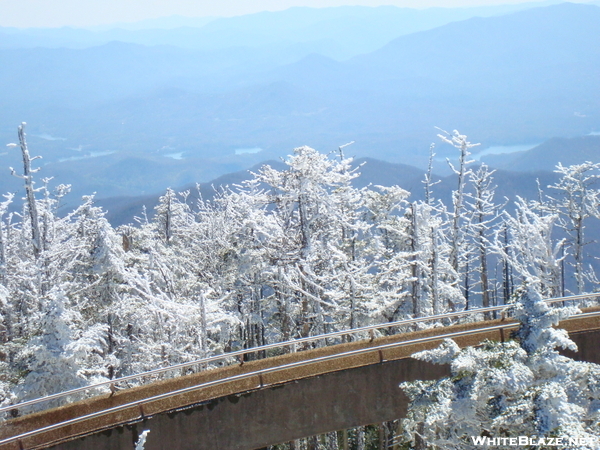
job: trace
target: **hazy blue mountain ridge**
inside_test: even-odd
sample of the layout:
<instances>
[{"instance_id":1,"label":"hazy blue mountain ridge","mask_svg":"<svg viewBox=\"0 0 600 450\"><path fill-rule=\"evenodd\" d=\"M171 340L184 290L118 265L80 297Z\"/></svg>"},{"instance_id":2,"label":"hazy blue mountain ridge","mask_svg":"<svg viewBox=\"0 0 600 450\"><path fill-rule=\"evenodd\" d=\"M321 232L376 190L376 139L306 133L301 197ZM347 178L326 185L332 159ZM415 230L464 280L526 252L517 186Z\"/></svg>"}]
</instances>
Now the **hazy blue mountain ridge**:
<instances>
[{"instance_id":1,"label":"hazy blue mountain ridge","mask_svg":"<svg viewBox=\"0 0 600 450\"><path fill-rule=\"evenodd\" d=\"M598 163L600 160L600 135L589 135L570 138L563 138L561 137L553 138L527 151L517 152L506 155L489 155L483 158L485 162L492 166L507 170L523 172L544 171L552 171L559 162L565 166L576 164L581 164L587 161Z\"/></svg>"},{"instance_id":2,"label":"hazy blue mountain ridge","mask_svg":"<svg viewBox=\"0 0 600 450\"><path fill-rule=\"evenodd\" d=\"M114 40L145 45L169 45L206 50L215 50L239 46L252 47L278 44L282 42L293 43L328 40L337 42L339 46L336 51L328 51L327 55L339 58L349 57L359 53L372 51L398 36L436 27L451 22L475 16L491 16L548 4L556 3L556 0L521 4L462 8L438 8L416 9L387 6L374 7L356 6L347 6L320 8L295 7L275 12L262 12L227 18L198 18L172 17L153 19L131 24L118 24L87 29L69 27L22 29L0 27L0 48L55 47L83 48L105 44Z\"/></svg>"},{"instance_id":3,"label":"hazy blue mountain ridge","mask_svg":"<svg viewBox=\"0 0 600 450\"><path fill-rule=\"evenodd\" d=\"M85 49L0 49L0 64L7 69L0 72L0 97L7 108L0 109L0 140L7 143L16 140L16 125L27 120L31 154L44 154L44 176L56 176L57 182L73 184L78 193L97 191L99 197L143 194L190 182L203 181L287 154L295 147L306 144L325 152L353 140L352 154L425 167L430 143L437 140L434 126L466 132L472 141L488 146L542 142L554 136L578 137L600 129L600 93L597 88L597 75L600 71L600 47L589 44L600 41L600 8L591 5L561 4L494 17L476 18L397 38L379 50L341 62L320 54L305 53L306 47L290 55L284 47L238 48L210 52L165 46L147 46L116 42ZM19 167L19 153L13 150L0 157L0 165ZM133 171L127 183L117 175L137 164L145 169ZM12 190L18 180L0 179L2 191ZM258 154L235 154L246 147L263 149ZM449 151L440 145L437 153L443 158ZM225 22L214 21L203 27L218 27Z\"/></svg>"},{"instance_id":4,"label":"hazy blue mountain ridge","mask_svg":"<svg viewBox=\"0 0 600 450\"><path fill-rule=\"evenodd\" d=\"M359 170L360 176L353 181L354 186L358 188L379 186L388 186L397 185L410 192L409 201L425 200L424 173L422 169L409 165L392 163L371 158L357 158L352 165ZM495 201L500 204L507 202L507 207L511 210L517 195L531 199L537 198L538 192L537 179L543 188L557 180L557 176L551 171L537 170L526 174L497 169L494 175L494 183L497 187ZM135 217L141 217L145 210L151 217L160 197L164 192L136 197L112 197L98 200L97 204L107 210L107 218L115 226L134 222ZM284 170L288 167L280 161L264 161L248 169L223 175L209 182L196 184L192 183L174 189L178 192L189 191L188 204L194 207L200 195L205 199L211 199L217 191L227 187L234 189L244 181L252 178L251 172L256 172L264 165L269 165L279 170ZM440 199L447 205L451 204L451 192L458 187L456 175L442 176L433 174L433 178L436 183L432 189L434 198Z\"/></svg>"}]
</instances>

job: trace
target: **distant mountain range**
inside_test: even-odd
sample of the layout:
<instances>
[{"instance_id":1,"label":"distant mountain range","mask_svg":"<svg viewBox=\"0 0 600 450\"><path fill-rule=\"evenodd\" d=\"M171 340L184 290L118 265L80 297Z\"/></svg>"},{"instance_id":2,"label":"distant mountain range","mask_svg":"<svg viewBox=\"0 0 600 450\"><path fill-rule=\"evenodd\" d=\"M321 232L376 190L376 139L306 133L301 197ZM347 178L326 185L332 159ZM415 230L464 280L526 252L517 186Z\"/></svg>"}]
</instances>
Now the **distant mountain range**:
<instances>
[{"instance_id":1,"label":"distant mountain range","mask_svg":"<svg viewBox=\"0 0 600 450\"><path fill-rule=\"evenodd\" d=\"M497 187L496 202L502 203L504 198L514 202L517 195L529 199L537 199L539 193L538 186L544 189L558 179L554 171L558 163L565 165L580 164L587 161L600 162L600 135L571 138L554 138L527 151L504 154L490 155L472 164L476 166L483 161L494 170L494 183ZM354 163L354 167L359 167L360 176L354 180L355 187L361 188L369 185L400 186L411 193L410 201L424 200L424 170L410 165L389 162L371 158L357 158ZM150 217L162 192L157 192L152 194L134 197L122 196L100 199L97 204L106 210L108 218L114 226L134 222L134 217L141 217L144 209ZM267 164L279 170L285 170L286 166L282 161L263 161L247 170L237 171L220 176L208 182L182 184L174 190L180 192L190 190L189 201L193 204L201 194L203 198L209 199L222 187L239 185L244 181L252 178L251 172L256 172L263 166ZM434 175L434 179L437 184L433 187L434 196L443 200L447 205L451 205L451 192L456 188L457 178L453 175ZM435 167L437 172L445 172L445 163L439 161Z\"/></svg>"},{"instance_id":2,"label":"distant mountain range","mask_svg":"<svg viewBox=\"0 0 600 450\"><path fill-rule=\"evenodd\" d=\"M347 6L320 8L293 7L283 11L257 13L227 18L209 17L195 18L176 16L147 20L133 24L122 23L88 29L67 27L23 29L0 27L0 48L72 48L79 49L106 44L115 41L149 46L156 45L168 45L186 48L211 51L237 47L251 47L293 45L304 43L313 43L312 50L339 59L375 50L398 36L434 28L455 21L464 20L474 16L485 17L499 15L521 10L558 3L560 0L550 0L541 2L460 8L438 8L416 9L387 6L374 7L356 6Z\"/></svg>"},{"instance_id":3,"label":"distant mountain range","mask_svg":"<svg viewBox=\"0 0 600 450\"><path fill-rule=\"evenodd\" d=\"M424 200L424 173L422 169L404 164L396 164L370 158L360 158L354 161L354 167L359 167L360 177L355 179L354 185L359 188L371 185L393 186L397 185L411 192L410 201ZM514 201L517 195L530 199L536 199L538 194L538 181L543 188L558 179L552 171L540 170L526 173L498 170L494 173L494 183L497 187L495 199L499 204ZM107 219L115 226L134 223L137 217L142 219L145 213L150 219L154 214L154 209L162 193L135 197L120 197L101 199L96 204L107 211ZM194 207L199 197L210 200L218 190L228 186L233 188L252 178L251 172L257 172L262 166L267 164L279 170L285 170L286 166L280 161L265 161L247 170L226 174L206 183L190 184L175 190L179 192L189 191L188 204ZM454 175L444 176L433 175L437 183L433 188L434 197L442 200L447 205L451 205L451 193L456 187L457 180Z\"/></svg>"},{"instance_id":4,"label":"distant mountain range","mask_svg":"<svg viewBox=\"0 0 600 450\"><path fill-rule=\"evenodd\" d=\"M486 17L473 17L475 10L459 9L409 10L390 7L374 8L358 7L314 9L295 8L282 12L212 20L200 27L153 30L0 30L0 100L0 142L15 142L17 124L27 120L30 151L44 156L43 176L55 176L53 183L71 183L76 196L97 191L98 198L147 195L175 186L210 180L289 153L292 148L305 144L326 152L353 140L352 154L425 168L430 143L437 140L434 126L468 133L472 142L483 142L482 147L547 142L530 154L482 158L499 166L511 159L510 170L537 167L548 171L557 161L550 155L553 137L570 139L600 131L600 46L600 6L564 3L515 11L514 6L487 10ZM0 166L20 167L18 150L9 149L0 158ZM17 190L20 180L0 176L0 191ZM594 152L594 136L582 137L581 152ZM452 155L452 149L439 145L436 151L441 159ZM105 42L113 35L124 41Z\"/></svg>"},{"instance_id":5,"label":"distant mountain range","mask_svg":"<svg viewBox=\"0 0 600 450\"><path fill-rule=\"evenodd\" d=\"M600 135L590 135L586 136L571 138L553 138L535 147L531 150L499 155L488 155L481 159L491 166L509 170L522 172L545 171L551 171L559 162L565 166L583 163L587 161L600 163Z\"/></svg>"}]
</instances>

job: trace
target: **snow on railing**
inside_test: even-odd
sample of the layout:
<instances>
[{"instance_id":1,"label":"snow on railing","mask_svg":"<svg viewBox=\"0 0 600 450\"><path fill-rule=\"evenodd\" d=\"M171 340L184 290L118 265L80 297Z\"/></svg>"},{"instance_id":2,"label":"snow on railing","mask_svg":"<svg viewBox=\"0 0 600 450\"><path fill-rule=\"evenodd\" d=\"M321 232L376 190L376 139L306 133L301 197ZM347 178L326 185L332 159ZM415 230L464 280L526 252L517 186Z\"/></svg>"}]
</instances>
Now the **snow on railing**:
<instances>
[{"instance_id":1,"label":"snow on railing","mask_svg":"<svg viewBox=\"0 0 600 450\"><path fill-rule=\"evenodd\" d=\"M16 441L54 430L62 427L75 424L134 407L139 407L147 403L166 399L170 397L191 392L198 389L215 386L227 382L236 381L257 376L262 379L261 375L288 369L298 368L306 365L338 359L401 346L424 343L441 339L458 337L506 328L506 324L494 326L415 339L406 341L390 343L336 354L323 356L307 360L294 362L278 366L232 376L225 379L219 379L161 394L125 404L109 408L38 429L0 440L0 445ZM266 386L261 383L258 388Z\"/></svg>"},{"instance_id":2,"label":"snow on railing","mask_svg":"<svg viewBox=\"0 0 600 450\"><path fill-rule=\"evenodd\" d=\"M299 368L311 364L335 360L341 358L355 356L382 350L430 342L439 340L457 338L482 333L501 330L516 324L501 324L486 327L437 335L390 343L313 358L232 376L225 379L220 379L207 382L146 398L81 416L58 423L0 440L0 445L18 441L23 449L21 440L64 427L132 408L138 408L140 412L140 420L144 419L143 412L143 405L152 402L162 400L199 389L216 386L227 382L236 381L258 376L259 383L256 388L260 388L270 385L263 382L263 375L279 371ZM593 317L600 316L600 311L582 313L577 317ZM546 300L551 303L569 300L576 300L572 297ZM483 308L476 311L479 313L484 312ZM492 307L492 310L497 310L501 307ZM589 297L577 296L577 298L591 298ZM112 425L120 425L120 423Z\"/></svg>"},{"instance_id":3,"label":"snow on railing","mask_svg":"<svg viewBox=\"0 0 600 450\"><path fill-rule=\"evenodd\" d=\"M311 364L328 361L351 356L355 356L371 352L411 345L425 343L448 338L454 338L492 331L505 329L510 324L501 324L486 327L431 336L404 341L384 344L290 363L274 367L262 369L252 372L237 375L223 379L215 380L169 392L99 411L10 437L0 440L0 445L14 442L46 432L52 431L66 426L75 424L134 407L141 408L143 404L172 397L199 389L215 386L225 383L257 376L260 381L258 388L265 387L262 375L288 369L297 368ZM362 331L397 325L401 323L429 320L451 317L471 313L481 314L487 312L498 311L510 307L510 304L487 308L482 308L454 313L450 313L405 321L366 327L346 331L353 332ZM600 294L585 294L576 296L547 299L546 302L553 303L600 297ZM600 316L600 311L581 313L577 317L593 317ZM343 332L328 333L327 336L338 335ZM244 352L258 351L259 347L252 349L248 349ZM48 400L48 396L36 401L43 401ZM319 335L311 338L322 338L326 335ZM281 344L290 345L293 341L289 341ZM305 338L301 341L309 341L309 338ZM150 372L148 372L136 376L142 376ZM68 395L67 391L61 395ZM24 405L24 403L12 407ZM169 370L167 368L158 370ZM198 361L205 361L210 358ZM54 398L60 394L56 394Z\"/></svg>"},{"instance_id":4,"label":"snow on railing","mask_svg":"<svg viewBox=\"0 0 600 450\"><path fill-rule=\"evenodd\" d=\"M71 397L75 395L104 388L113 391L118 388L118 384L137 379L141 379L174 371L191 368L196 366L207 367L210 363L219 362L234 358L241 358L245 355L269 350L290 348L293 353L303 344L324 341L327 346L327 339L338 337L356 335L368 332L371 340L375 338L374 331L381 329L399 327L472 315L483 315L482 319L486 317L486 313L499 312L510 308L510 304L490 307L469 309L461 311L389 322L329 333L239 350L153 370L137 374L122 377L30 400L6 406L0 408L0 417L7 412L29 407L54 400ZM546 299L546 303L554 303L581 300L593 298L600 298L600 293L596 293Z\"/></svg>"}]
</instances>

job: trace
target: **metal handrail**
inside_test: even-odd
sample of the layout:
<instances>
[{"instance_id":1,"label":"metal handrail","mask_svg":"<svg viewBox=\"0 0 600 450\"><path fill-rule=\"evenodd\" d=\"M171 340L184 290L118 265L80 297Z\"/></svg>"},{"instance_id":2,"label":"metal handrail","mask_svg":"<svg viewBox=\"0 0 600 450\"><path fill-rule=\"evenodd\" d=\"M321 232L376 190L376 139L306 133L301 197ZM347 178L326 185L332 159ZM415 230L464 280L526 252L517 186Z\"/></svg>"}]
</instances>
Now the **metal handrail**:
<instances>
[{"instance_id":1,"label":"metal handrail","mask_svg":"<svg viewBox=\"0 0 600 450\"><path fill-rule=\"evenodd\" d=\"M225 359L262 351L296 346L303 343L312 342L345 335L352 335L368 331L401 326L469 315L499 311L509 308L511 304L473 309L415 318L361 327L347 330L332 332L324 334L260 346L212 356L189 362L174 365L93 384L7 406L0 407L0 414L19 408L30 406L102 387L114 385L134 379L155 375L199 365L204 365ZM600 293L596 294L582 294L573 296L552 298L543 300L547 303L554 303L564 301L569 301L595 297L600 297Z\"/></svg>"},{"instance_id":2,"label":"metal handrail","mask_svg":"<svg viewBox=\"0 0 600 450\"><path fill-rule=\"evenodd\" d=\"M92 413L62 422L27 432L23 434L0 440L0 445L55 430L64 426L72 425L108 414L134 407L138 407L148 403L191 392L195 390L219 385L228 382L235 381L288 369L296 368L312 364L350 356L354 356L375 351L449 338L458 337L506 328L511 324L503 324L489 327L434 336L393 343L384 344L377 346L349 351L337 354L318 357L308 360L295 362L229 377L225 379L216 380L149 397L141 401L136 401ZM265 384L256 386L260 388Z\"/></svg>"},{"instance_id":3,"label":"metal handrail","mask_svg":"<svg viewBox=\"0 0 600 450\"><path fill-rule=\"evenodd\" d=\"M506 323L487 327L438 335L379 345L371 347L353 350L332 355L327 355L303 361L299 361L243 374L236 375L223 379L215 380L161 394L99 411L27 432L0 441L1 445L58 429L62 427L79 423L133 407L140 407L148 403L161 400L203 388L215 386L229 382L246 379L258 375L260 382L256 388L261 388L268 385L263 383L261 375L305 366L316 363L388 349L452 338L467 336L492 331L516 327L517 323ZM600 310L576 315L583 318L600 316ZM118 425L127 421L111 425Z\"/></svg>"}]
</instances>

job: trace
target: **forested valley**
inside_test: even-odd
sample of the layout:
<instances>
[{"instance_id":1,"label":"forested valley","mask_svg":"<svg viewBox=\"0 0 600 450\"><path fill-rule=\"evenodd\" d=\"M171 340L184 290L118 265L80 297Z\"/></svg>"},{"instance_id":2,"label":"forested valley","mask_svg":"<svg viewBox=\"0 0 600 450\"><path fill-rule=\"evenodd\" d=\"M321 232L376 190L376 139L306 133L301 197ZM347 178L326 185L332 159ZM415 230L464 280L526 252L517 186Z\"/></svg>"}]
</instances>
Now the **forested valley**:
<instances>
[{"instance_id":1,"label":"forested valley","mask_svg":"<svg viewBox=\"0 0 600 450\"><path fill-rule=\"evenodd\" d=\"M423 178L424 200L412 201L402 186L353 187L352 180L360 176L360 167L353 170L344 145L336 153L324 154L308 147L297 147L285 162L285 171L264 166L242 185L218 188L213 198L188 202L189 192L166 191L154 211L147 211L136 223L113 228L91 196L84 197L79 207L64 216L56 213L70 186L55 185L32 166L23 126L18 129L25 170L12 173L23 178L27 194L18 210L10 207L22 201L8 193L0 205L0 405L6 405L97 382L239 349L372 324L510 302L513 292L526 280L535 280L540 296L551 297L597 290L599 283L594 271L594 258L588 255L586 227L597 226L600 215L600 191L595 184L600 166L592 162L565 167L557 165L558 183L540 187L538 199L496 199L493 169L471 161L468 138L456 132L439 136L456 147L458 162L451 165L457 181L450 205L438 200L430 166Z\"/></svg>"}]
</instances>

